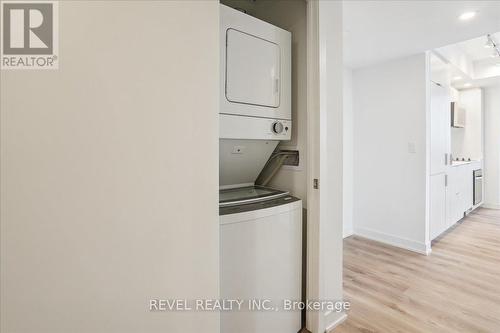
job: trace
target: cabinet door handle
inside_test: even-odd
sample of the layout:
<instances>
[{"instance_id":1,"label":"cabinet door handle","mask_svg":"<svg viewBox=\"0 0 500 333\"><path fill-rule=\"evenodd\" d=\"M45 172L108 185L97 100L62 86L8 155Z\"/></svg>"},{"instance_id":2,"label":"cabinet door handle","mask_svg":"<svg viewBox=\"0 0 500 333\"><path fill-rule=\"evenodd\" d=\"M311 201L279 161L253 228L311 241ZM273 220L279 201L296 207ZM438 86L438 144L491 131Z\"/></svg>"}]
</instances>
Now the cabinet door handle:
<instances>
[{"instance_id":1,"label":"cabinet door handle","mask_svg":"<svg viewBox=\"0 0 500 333\"><path fill-rule=\"evenodd\" d=\"M445 165L448 165L448 153L445 153Z\"/></svg>"},{"instance_id":2,"label":"cabinet door handle","mask_svg":"<svg viewBox=\"0 0 500 333\"><path fill-rule=\"evenodd\" d=\"M448 185L448 175L445 175L445 187L449 186Z\"/></svg>"}]
</instances>

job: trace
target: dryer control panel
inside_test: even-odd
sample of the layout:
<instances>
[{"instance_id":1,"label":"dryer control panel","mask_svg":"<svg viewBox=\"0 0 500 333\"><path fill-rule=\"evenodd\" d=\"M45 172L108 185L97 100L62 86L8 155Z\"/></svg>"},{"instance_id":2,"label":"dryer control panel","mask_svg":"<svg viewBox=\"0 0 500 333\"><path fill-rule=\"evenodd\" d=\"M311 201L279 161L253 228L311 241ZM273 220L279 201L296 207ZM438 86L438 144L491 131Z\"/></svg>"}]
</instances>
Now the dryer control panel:
<instances>
[{"instance_id":1,"label":"dryer control panel","mask_svg":"<svg viewBox=\"0 0 500 333\"><path fill-rule=\"evenodd\" d=\"M287 132L289 128L284 126L283 122L278 120L278 121L273 122L272 127L272 129L273 133L278 134L279 136L279 134L283 133L283 131Z\"/></svg>"},{"instance_id":2,"label":"dryer control panel","mask_svg":"<svg viewBox=\"0 0 500 333\"><path fill-rule=\"evenodd\" d=\"M220 124L220 139L244 139L275 140L291 140L292 122L288 120L279 119L259 118L220 114L219 116Z\"/></svg>"}]
</instances>

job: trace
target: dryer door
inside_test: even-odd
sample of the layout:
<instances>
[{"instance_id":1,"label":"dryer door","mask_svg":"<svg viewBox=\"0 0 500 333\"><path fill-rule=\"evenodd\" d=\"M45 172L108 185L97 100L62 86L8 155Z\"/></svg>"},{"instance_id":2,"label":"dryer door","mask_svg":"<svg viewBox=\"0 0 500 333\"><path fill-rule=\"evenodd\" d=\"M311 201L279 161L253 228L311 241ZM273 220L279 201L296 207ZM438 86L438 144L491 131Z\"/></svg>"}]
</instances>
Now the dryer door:
<instances>
[{"instance_id":1,"label":"dryer door","mask_svg":"<svg viewBox=\"0 0 500 333\"><path fill-rule=\"evenodd\" d=\"M280 106L280 48L277 44L250 34L233 29L227 29L226 34L226 97L229 102L269 107L276 108Z\"/></svg>"}]
</instances>

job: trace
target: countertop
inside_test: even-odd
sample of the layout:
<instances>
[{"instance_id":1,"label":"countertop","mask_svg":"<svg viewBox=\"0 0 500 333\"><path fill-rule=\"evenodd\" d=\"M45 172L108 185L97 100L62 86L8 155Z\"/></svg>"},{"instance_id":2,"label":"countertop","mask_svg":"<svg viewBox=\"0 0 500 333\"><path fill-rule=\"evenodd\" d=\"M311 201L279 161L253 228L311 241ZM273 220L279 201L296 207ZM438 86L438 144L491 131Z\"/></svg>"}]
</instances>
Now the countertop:
<instances>
[{"instance_id":1,"label":"countertop","mask_svg":"<svg viewBox=\"0 0 500 333\"><path fill-rule=\"evenodd\" d=\"M451 166L457 166L466 165L468 164L482 162L479 160L463 161L459 160L459 161L454 160L453 162L452 160Z\"/></svg>"}]
</instances>

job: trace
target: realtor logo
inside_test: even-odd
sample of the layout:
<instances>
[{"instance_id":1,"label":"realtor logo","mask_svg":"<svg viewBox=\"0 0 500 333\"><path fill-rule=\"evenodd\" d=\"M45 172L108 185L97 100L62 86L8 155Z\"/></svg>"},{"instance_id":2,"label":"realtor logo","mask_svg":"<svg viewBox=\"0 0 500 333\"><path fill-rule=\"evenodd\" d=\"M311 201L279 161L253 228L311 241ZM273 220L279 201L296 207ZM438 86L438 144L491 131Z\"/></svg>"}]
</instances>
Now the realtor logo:
<instances>
[{"instance_id":1,"label":"realtor logo","mask_svg":"<svg viewBox=\"0 0 500 333\"><path fill-rule=\"evenodd\" d=\"M2 30L1 34L2 38L1 47L1 65L2 69L58 69L57 55L58 45L58 23L57 19L58 9L56 1L2 1L1 6Z\"/></svg>"}]
</instances>

